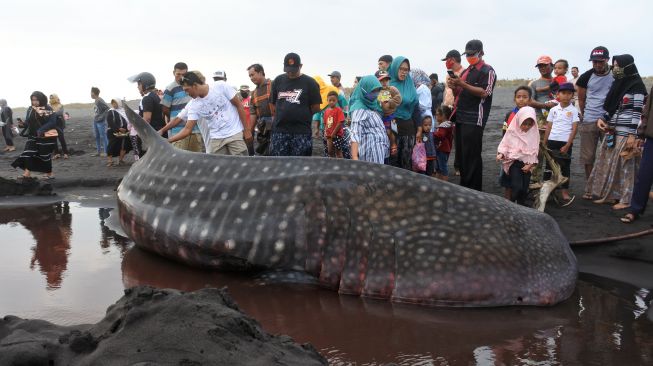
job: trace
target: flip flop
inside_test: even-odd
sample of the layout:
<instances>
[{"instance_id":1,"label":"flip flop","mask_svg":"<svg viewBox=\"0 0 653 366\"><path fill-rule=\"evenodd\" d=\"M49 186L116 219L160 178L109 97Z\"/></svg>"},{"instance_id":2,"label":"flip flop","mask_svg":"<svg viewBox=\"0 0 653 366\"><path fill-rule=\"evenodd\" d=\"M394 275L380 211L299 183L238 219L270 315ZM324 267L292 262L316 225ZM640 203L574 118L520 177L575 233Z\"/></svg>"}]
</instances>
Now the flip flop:
<instances>
[{"instance_id":1,"label":"flip flop","mask_svg":"<svg viewBox=\"0 0 653 366\"><path fill-rule=\"evenodd\" d=\"M41 178L44 180L50 180L55 179L55 177L51 175L50 176L46 175Z\"/></svg>"},{"instance_id":2,"label":"flip flop","mask_svg":"<svg viewBox=\"0 0 653 366\"><path fill-rule=\"evenodd\" d=\"M573 197L572 195L569 199L565 200L563 198L562 202L561 207L566 207L570 205L575 199L575 194Z\"/></svg>"},{"instance_id":3,"label":"flip flop","mask_svg":"<svg viewBox=\"0 0 653 366\"><path fill-rule=\"evenodd\" d=\"M584 193L582 197L585 200L593 200L594 198L594 196L590 193Z\"/></svg>"},{"instance_id":4,"label":"flip flop","mask_svg":"<svg viewBox=\"0 0 653 366\"><path fill-rule=\"evenodd\" d=\"M638 219L639 215L637 214L632 213L628 213L619 219L623 223L632 223Z\"/></svg>"}]
</instances>

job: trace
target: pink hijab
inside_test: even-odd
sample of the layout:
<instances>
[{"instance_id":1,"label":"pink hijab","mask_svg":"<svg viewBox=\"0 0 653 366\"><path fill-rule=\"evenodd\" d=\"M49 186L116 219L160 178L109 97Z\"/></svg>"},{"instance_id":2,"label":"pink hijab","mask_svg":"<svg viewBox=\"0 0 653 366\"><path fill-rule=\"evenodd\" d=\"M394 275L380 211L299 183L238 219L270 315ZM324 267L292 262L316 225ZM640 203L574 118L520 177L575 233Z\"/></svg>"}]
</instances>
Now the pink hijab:
<instances>
[{"instance_id":1,"label":"pink hijab","mask_svg":"<svg viewBox=\"0 0 653 366\"><path fill-rule=\"evenodd\" d=\"M503 166L504 172L508 173L510 167L514 161L519 160L526 164L534 164L538 163L538 156L540 140L539 132L537 127L537 123L525 133L520 129L520 125L526 120L530 118L537 122L535 109L526 105L520 109L515 115L498 148L498 153L504 154Z\"/></svg>"}]
</instances>

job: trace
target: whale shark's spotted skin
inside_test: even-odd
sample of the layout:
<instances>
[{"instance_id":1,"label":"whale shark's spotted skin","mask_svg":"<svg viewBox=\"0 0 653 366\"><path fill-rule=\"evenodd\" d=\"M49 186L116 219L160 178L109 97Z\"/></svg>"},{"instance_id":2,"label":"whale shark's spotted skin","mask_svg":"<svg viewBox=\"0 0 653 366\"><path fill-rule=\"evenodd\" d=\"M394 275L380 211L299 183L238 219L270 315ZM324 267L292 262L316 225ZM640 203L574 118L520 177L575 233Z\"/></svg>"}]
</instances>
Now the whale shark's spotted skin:
<instances>
[{"instance_id":1,"label":"whale shark's spotted skin","mask_svg":"<svg viewBox=\"0 0 653 366\"><path fill-rule=\"evenodd\" d=\"M128 117L149 148L148 153L131 167L118 189L118 203L122 226L138 246L192 266L232 270L263 268L305 271L317 277L320 283L343 293L403 302L440 306L552 305L569 297L574 289L577 276L576 260L566 239L550 216L511 203L500 197L475 191L388 166L355 161L318 158L220 156L187 152L173 148L127 106Z\"/></svg>"}]
</instances>

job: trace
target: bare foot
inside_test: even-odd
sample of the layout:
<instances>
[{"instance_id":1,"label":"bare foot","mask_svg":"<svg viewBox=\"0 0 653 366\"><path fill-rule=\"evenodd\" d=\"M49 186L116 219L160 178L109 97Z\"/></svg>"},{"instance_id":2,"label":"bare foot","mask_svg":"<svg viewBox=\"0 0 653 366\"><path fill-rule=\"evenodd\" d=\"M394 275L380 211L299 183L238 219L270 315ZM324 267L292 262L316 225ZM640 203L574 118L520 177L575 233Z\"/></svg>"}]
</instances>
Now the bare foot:
<instances>
[{"instance_id":1,"label":"bare foot","mask_svg":"<svg viewBox=\"0 0 653 366\"><path fill-rule=\"evenodd\" d=\"M615 210L622 210L626 208L630 207L630 205L621 203L614 204L612 208Z\"/></svg>"}]
</instances>

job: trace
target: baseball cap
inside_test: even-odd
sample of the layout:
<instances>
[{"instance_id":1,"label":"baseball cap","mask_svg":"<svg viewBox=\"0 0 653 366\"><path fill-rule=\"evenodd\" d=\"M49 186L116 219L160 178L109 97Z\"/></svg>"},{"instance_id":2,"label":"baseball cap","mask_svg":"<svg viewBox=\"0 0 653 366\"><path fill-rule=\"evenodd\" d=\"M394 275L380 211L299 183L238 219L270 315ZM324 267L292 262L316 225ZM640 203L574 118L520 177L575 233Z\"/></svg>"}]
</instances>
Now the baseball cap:
<instances>
[{"instance_id":1,"label":"baseball cap","mask_svg":"<svg viewBox=\"0 0 653 366\"><path fill-rule=\"evenodd\" d=\"M538 57L535 67L538 67L538 65L542 65L543 64L547 65L549 64L553 64L552 58L551 57L546 55L541 55L543 56Z\"/></svg>"},{"instance_id":2,"label":"baseball cap","mask_svg":"<svg viewBox=\"0 0 653 366\"><path fill-rule=\"evenodd\" d=\"M249 91L250 89L248 85L241 85L239 89L239 90L244 91Z\"/></svg>"},{"instance_id":3,"label":"baseball cap","mask_svg":"<svg viewBox=\"0 0 653 366\"><path fill-rule=\"evenodd\" d=\"M598 46L593 49L590 55L589 61L602 60L607 60L610 58L608 49L607 48L602 46Z\"/></svg>"},{"instance_id":4,"label":"baseball cap","mask_svg":"<svg viewBox=\"0 0 653 366\"><path fill-rule=\"evenodd\" d=\"M445 61L449 58L451 58L460 59L461 55L459 51L454 49L455 50L450 50L446 55L441 61Z\"/></svg>"},{"instance_id":5,"label":"baseball cap","mask_svg":"<svg viewBox=\"0 0 653 366\"><path fill-rule=\"evenodd\" d=\"M390 77L387 71L380 70L374 73L375 76L379 81L384 79L386 78L390 78Z\"/></svg>"},{"instance_id":6,"label":"baseball cap","mask_svg":"<svg viewBox=\"0 0 653 366\"><path fill-rule=\"evenodd\" d=\"M333 71L332 73L328 74L328 76L332 76L336 77L341 78L341 73L338 71Z\"/></svg>"},{"instance_id":7,"label":"baseball cap","mask_svg":"<svg viewBox=\"0 0 653 366\"><path fill-rule=\"evenodd\" d=\"M212 77L215 78L226 79L226 72L222 70L219 70L214 72Z\"/></svg>"},{"instance_id":8,"label":"baseball cap","mask_svg":"<svg viewBox=\"0 0 653 366\"><path fill-rule=\"evenodd\" d=\"M462 55L471 55L483 50L483 45L481 41L476 39L475 39L468 41L465 47L465 51Z\"/></svg>"},{"instance_id":9,"label":"baseball cap","mask_svg":"<svg viewBox=\"0 0 653 366\"><path fill-rule=\"evenodd\" d=\"M575 91L574 85L572 83L566 82L567 83L560 84L558 91Z\"/></svg>"},{"instance_id":10,"label":"baseball cap","mask_svg":"<svg viewBox=\"0 0 653 366\"><path fill-rule=\"evenodd\" d=\"M288 53L284 58L284 72L295 72L299 70L301 64L301 60L299 55L295 53Z\"/></svg>"}]
</instances>

